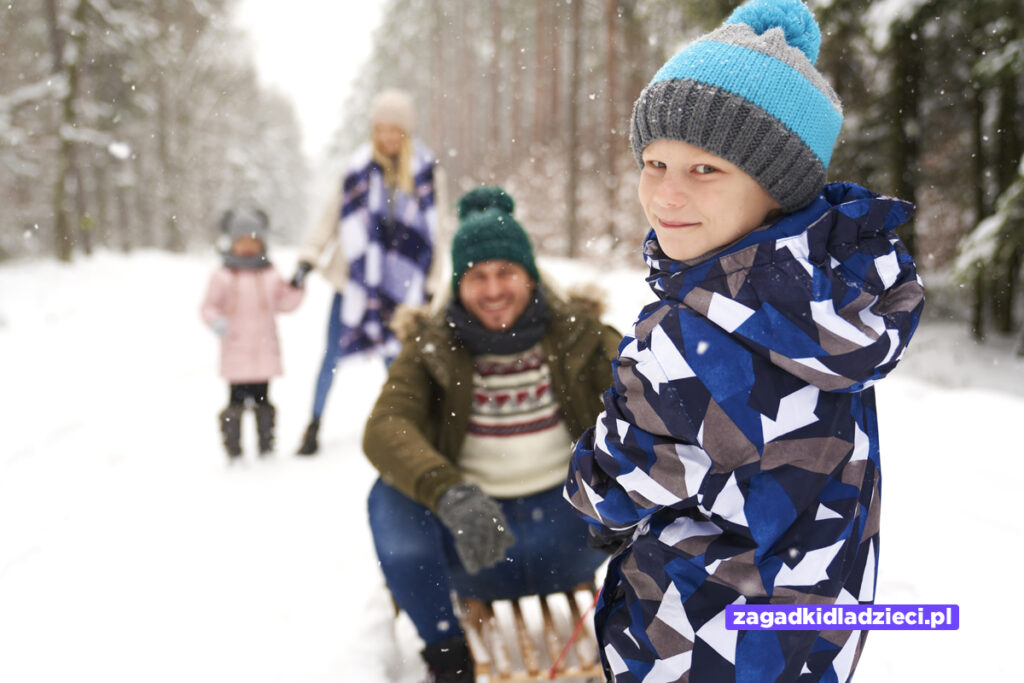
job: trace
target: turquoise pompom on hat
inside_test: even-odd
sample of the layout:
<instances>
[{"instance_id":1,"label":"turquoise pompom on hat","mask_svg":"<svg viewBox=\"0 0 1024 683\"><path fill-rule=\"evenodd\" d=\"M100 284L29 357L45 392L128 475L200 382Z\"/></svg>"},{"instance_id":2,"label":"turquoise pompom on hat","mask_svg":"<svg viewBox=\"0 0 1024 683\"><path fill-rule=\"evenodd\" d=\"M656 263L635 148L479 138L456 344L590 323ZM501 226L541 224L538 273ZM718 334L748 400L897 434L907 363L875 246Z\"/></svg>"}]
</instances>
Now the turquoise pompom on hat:
<instances>
[{"instance_id":1,"label":"turquoise pompom on hat","mask_svg":"<svg viewBox=\"0 0 1024 683\"><path fill-rule=\"evenodd\" d=\"M753 178L789 213L808 204L822 189L843 116L839 98L815 67L822 35L810 9L798 0L751 0L737 8L719 28L689 44L661 67L633 105L630 138L634 155L642 168L642 150L658 139L681 140L732 162Z\"/></svg>"},{"instance_id":2,"label":"turquoise pompom on hat","mask_svg":"<svg viewBox=\"0 0 1024 683\"><path fill-rule=\"evenodd\" d=\"M535 263L532 245L524 229L513 217L514 203L512 197L499 187L482 186L469 191L459 199L457 208L460 225L453 238L451 251L453 272L452 277L452 288L457 297L459 280L473 264L489 260L499 259L517 263L524 267L534 281L539 281L539 276Z\"/></svg>"}]
</instances>

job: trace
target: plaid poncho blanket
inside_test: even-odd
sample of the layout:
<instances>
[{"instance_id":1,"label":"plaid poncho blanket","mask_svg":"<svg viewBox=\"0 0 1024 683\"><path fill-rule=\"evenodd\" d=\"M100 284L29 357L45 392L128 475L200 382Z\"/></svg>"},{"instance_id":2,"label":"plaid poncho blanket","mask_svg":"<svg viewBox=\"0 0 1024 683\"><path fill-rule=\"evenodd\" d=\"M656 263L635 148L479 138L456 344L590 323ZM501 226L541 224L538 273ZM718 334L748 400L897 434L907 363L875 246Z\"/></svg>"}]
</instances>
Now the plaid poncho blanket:
<instances>
[{"instance_id":1,"label":"plaid poncho blanket","mask_svg":"<svg viewBox=\"0 0 1024 683\"><path fill-rule=\"evenodd\" d=\"M368 144L356 151L343 182L343 198L339 225L341 245L348 263L348 279L342 294L339 343L342 355L377 349L386 357L397 355L400 345L387 323L399 304L418 305L425 301L425 284L432 259L436 228L434 181L435 158L425 147L414 141L413 174L415 191L410 195L385 183L381 168L372 158L372 147Z\"/></svg>"}]
</instances>

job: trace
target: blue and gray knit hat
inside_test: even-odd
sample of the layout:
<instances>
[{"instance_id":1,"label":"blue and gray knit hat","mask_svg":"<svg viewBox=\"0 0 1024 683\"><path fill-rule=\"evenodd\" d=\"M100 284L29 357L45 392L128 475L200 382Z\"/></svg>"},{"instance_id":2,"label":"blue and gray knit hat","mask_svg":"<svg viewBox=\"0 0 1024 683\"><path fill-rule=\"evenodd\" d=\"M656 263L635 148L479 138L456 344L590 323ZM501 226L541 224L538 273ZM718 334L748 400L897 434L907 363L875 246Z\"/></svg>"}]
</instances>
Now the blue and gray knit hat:
<instances>
[{"instance_id":1,"label":"blue and gray knit hat","mask_svg":"<svg viewBox=\"0 0 1024 683\"><path fill-rule=\"evenodd\" d=\"M457 296L459 281L463 274L475 263L496 259L510 261L522 265L535 283L539 281L532 245L524 229L512 216L514 205L512 197L499 187L481 186L467 192L458 201L459 227L452 239L452 290Z\"/></svg>"},{"instance_id":2,"label":"blue and gray knit hat","mask_svg":"<svg viewBox=\"0 0 1024 683\"><path fill-rule=\"evenodd\" d=\"M808 204L821 190L843 118L841 104L835 92L814 67L820 45L821 33L810 10L800 0L752 0L737 8L721 27L691 43L662 66L634 104L630 136L633 153L642 168L642 150L658 139L681 140L728 160L755 179L788 213Z\"/></svg>"}]
</instances>

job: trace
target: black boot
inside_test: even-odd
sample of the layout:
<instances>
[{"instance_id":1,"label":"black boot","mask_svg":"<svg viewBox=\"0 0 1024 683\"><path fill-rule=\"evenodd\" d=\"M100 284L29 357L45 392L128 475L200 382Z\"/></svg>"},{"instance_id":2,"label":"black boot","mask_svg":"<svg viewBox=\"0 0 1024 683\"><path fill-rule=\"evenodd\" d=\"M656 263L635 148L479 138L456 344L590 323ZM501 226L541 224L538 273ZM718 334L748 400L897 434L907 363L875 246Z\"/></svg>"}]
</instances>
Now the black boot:
<instances>
[{"instance_id":1,"label":"black boot","mask_svg":"<svg viewBox=\"0 0 1024 683\"><path fill-rule=\"evenodd\" d=\"M421 651L421 655L428 667L428 683L474 683L475 679L474 668L465 638L461 636L456 636L426 647Z\"/></svg>"},{"instance_id":2,"label":"black boot","mask_svg":"<svg viewBox=\"0 0 1024 683\"><path fill-rule=\"evenodd\" d=\"M297 452L300 455L314 455L318 450L318 445L317 436L320 424L320 418L314 417L306 428L301 445Z\"/></svg>"},{"instance_id":3,"label":"black boot","mask_svg":"<svg viewBox=\"0 0 1024 683\"><path fill-rule=\"evenodd\" d=\"M268 455L273 451L274 443L274 432L276 408L271 404L265 402L255 404L255 413L258 437L259 449L260 455L264 456Z\"/></svg>"},{"instance_id":4,"label":"black boot","mask_svg":"<svg viewBox=\"0 0 1024 683\"><path fill-rule=\"evenodd\" d=\"M220 425L224 446L227 453L231 459L241 456L240 436L242 415L244 410L243 406L235 404L229 404L219 415Z\"/></svg>"}]
</instances>

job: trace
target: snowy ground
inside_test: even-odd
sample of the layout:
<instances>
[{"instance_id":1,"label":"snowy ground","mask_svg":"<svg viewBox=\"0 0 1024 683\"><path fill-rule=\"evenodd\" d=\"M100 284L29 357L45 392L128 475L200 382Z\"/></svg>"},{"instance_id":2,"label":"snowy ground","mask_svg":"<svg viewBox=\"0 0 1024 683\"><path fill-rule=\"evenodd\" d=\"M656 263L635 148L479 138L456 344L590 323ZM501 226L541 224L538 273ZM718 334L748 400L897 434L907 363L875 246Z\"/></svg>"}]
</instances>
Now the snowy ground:
<instances>
[{"instance_id":1,"label":"snowy ground","mask_svg":"<svg viewBox=\"0 0 1024 683\"><path fill-rule=\"evenodd\" d=\"M214 418L226 400L226 387L216 375L216 341L198 320L197 308L215 257L148 254L102 254L69 266L45 262L0 265L0 574L0 681L13 683L87 681L110 683L414 681L420 675L415 638L407 621L397 621L398 657L394 653L394 625L368 533L364 502L375 474L360 453L361 427L385 374L378 361L355 360L341 367L324 424L321 456L306 460L292 455L309 413L313 381L323 346L329 291L315 276L302 309L279 320L287 374L270 385L279 412L278 455L266 462L252 456L254 425L246 424L249 453L243 467L226 467ZM967 339L962 325L929 320L922 328L903 365L879 387L885 488L879 603L958 603L962 629L955 632L880 631L870 635L857 681L981 681L1015 679L1015 618L1024 613L1024 601L1014 586L1016 546L1024 537L1016 499L1024 468L1016 421L1024 418L1024 362L1012 355L1011 339L980 347ZM607 320L625 330L649 295L638 271L599 271L579 263L547 261L547 269L582 281L600 275L612 298ZM293 252L280 250L282 270L291 271Z\"/></svg>"}]
</instances>

